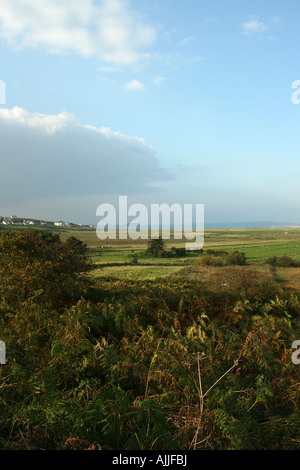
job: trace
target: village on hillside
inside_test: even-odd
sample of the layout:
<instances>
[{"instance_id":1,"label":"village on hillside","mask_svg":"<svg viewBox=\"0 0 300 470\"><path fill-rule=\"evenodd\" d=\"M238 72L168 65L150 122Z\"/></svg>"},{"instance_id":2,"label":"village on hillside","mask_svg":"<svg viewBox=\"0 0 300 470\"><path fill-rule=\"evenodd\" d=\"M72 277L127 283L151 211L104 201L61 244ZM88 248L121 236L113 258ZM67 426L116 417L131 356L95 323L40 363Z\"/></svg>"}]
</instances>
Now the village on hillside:
<instances>
[{"instance_id":1,"label":"village on hillside","mask_svg":"<svg viewBox=\"0 0 300 470\"><path fill-rule=\"evenodd\" d=\"M8 226L10 225L23 226L27 226L29 227L34 226L39 227L43 226L62 227L67 227L75 225L73 224L68 222L62 221L44 221L35 219L31 219L21 218L15 215L13 215L9 217L1 217L0 215L0 225Z\"/></svg>"}]
</instances>

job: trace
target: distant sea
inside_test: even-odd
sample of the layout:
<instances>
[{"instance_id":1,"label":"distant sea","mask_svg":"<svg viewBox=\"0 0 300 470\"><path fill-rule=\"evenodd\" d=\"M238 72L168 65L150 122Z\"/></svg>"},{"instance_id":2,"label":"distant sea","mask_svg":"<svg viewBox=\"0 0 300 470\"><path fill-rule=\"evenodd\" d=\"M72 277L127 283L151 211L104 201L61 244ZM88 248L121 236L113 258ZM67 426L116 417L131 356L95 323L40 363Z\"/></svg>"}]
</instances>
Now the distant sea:
<instances>
[{"instance_id":1,"label":"distant sea","mask_svg":"<svg viewBox=\"0 0 300 470\"><path fill-rule=\"evenodd\" d=\"M300 224L294 223L273 222L271 221L263 221L259 222L244 222L226 223L228 222L220 223L213 223L205 222L205 229L214 228L228 229L233 228L285 228L283 227L290 228L300 228ZM117 225L116 229L126 230L126 226L119 226ZM172 223L170 229L174 229L174 225ZM146 229L146 227L142 227L142 229ZM192 228L195 229L195 224ZM97 227L94 224L93 227ZM159 228L154 226L153 228ZM92 225L89 226L92 227Z\"/></svg>"},{"instance_id":2,"label":"distant sea","mask_svg":"<svg viewBox=\"0 0 300 470\"><path fill-rule=\"evenodd\" d=\"M240 223L242 222L230 223L205 223L205 228L259 228L278 228L283 227L296 228L300 228L300 224L292 223L283 223L268 221L264 221L260 222L248 222Z\"/></svg>"}]
</instances>

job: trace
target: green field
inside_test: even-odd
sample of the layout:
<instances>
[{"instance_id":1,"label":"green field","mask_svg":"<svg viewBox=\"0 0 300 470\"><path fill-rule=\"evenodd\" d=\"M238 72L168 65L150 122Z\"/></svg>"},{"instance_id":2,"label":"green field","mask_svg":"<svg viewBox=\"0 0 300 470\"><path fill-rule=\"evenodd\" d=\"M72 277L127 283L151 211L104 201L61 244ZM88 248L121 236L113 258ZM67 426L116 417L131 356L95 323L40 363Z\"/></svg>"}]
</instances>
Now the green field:
<instances>
[{"instance_id":1,"label":"green field","mask_svg":"<svg viewBox=\"0 0 300 470\"><path fill-rule=\"evenodd\" d=\"M72 235L83 241L88 245L93 262L96 266L92 273L93 277L110 277L116 279L137 280L156 279L154 278L189 276L197 277L197 272L200 276L206 270L196 265L199 254L190 252L186 256L173 258L139 258L136 265L131 264L133 252L139 256L146 248L147 242L143 240L136 241L128 240L110 240L102 241L97 238L96 230L92 228L73 228L61 229L56 229L60 234L63 240ZM259 269L268 271L268 267L263 264L267 258L286 254L296 260L300 260L300 228L284 228L274 229L206 229L205 236L204 251L211 249L218 250L224 250L230 253L237 251L245 253L249 265L261 265ZM292 280L295 285L300 277L300 269L278 269L281 278L286 281ZM184 240L170 240L165 242L167 250L173 246L184 247Z\"/></svg>"},{"instance_id":2,"label":"green field","mask_svg":"<svg viewBox=\"0 0 300 470\"><path fill-rule=\"evenodd\" d=\"M202 271L197 264L198 254L190 252L186 256L173 258L140 258L140 255L147 249L147 240L98 240L96 233L96 229L87 227L55 227L52 231L60 234L62 240L66 240L69 236L74 236L86 243L90 251L90 255L95 267L91 275L94 277L133 280L143 280L174 276L190 276L197 277L197 272L200 276ZM245 253L248 265L265 265L259 269L268 270L264 263L266 259L275 256L287 255L296 260L300 261L300 228L283 227L274 229L206 229L205 234L204 252L210 249L219 250L224 250L230 253L237 251ZM278 269L281 279L285 281L291 280L295 285L300 279L300 269ZM185 246L184 240L171 240L166 240L166 249ZM134 252L138 257L138 264L133 265L132 261Z\"/></svg>"},{"instance_id":3,"label":"green field","mask_svg":"<svg viewBox=\"0 0 300 470\"><path fill-rule=\"evenodd\" d=\"M73 236L83 241L88 246L91 258L95 266L91 274L92 278L107 278L127 280L151 280L168 277L199 279L206 276L208 269L197 265L198 253L189 252L185 256L172 258L162 258L140 257L147 247L147 240L106 240L98 240L95 228L75 226L77 227L56 227L50 231L60 234L61 239L65 241L68 237ZM264 264L266 259L275 256L287 255L300 262L300 228L281 227L283 228L235 229L205 229L205 235L204 252L210 249L217 250L224 250L229 253L236 251L245 253L248 265L254 266L261 271L268 272L270 268ZM300 289L300 268L277 268L277 279L295 288ZM173 247L185 247L185 240L172 240L166 240L166 249L169 250ZM132 264L133 254L138 256L138 264Z\"/></svg>"}]
</instances>

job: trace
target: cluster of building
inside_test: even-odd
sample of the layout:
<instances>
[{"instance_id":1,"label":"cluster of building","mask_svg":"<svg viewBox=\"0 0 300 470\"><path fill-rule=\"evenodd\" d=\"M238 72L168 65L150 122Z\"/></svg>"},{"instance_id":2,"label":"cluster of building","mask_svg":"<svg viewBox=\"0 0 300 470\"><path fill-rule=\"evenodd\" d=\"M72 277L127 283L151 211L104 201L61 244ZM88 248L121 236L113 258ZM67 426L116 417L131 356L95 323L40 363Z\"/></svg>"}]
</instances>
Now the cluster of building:
<instances>
[{"instance_id":1,"label":"cluster of building","mask_svg":"<svg viewBox=\"0 0 300 470\"><path fill-rule=\"evenodd\" d=\"M18 217L14 215L13 215L9 217L1 217L0 215L0 225L8 225L29 226L44 226L49 225L61 227L65 226L69 226L71 225L67 222L60 221L58 222L53 222L43 221L28 219L23 219Z\"/></svg>"}]
</instances>

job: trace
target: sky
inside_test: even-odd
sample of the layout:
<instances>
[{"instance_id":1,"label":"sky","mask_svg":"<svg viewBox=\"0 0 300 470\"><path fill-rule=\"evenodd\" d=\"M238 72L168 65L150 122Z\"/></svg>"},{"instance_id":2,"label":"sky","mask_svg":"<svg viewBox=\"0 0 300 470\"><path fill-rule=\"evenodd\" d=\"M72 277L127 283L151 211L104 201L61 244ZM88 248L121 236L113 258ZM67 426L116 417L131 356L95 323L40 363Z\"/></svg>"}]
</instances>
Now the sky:
<instances>
[{"instance_id":1,"label":"sky","mask_svg":"<svg viewBox=\"0 0 300 470\"><path fill-rule=\"evenodd\" d=\"M96 209L102 203L117 204L119 195L127 195L130 203L205 204L205 223L271 221L300 224L300 144L300 0L127 0L0 0L0 215L66 221L85 224L97 224Z\"/></svg>"}]
</instances>

